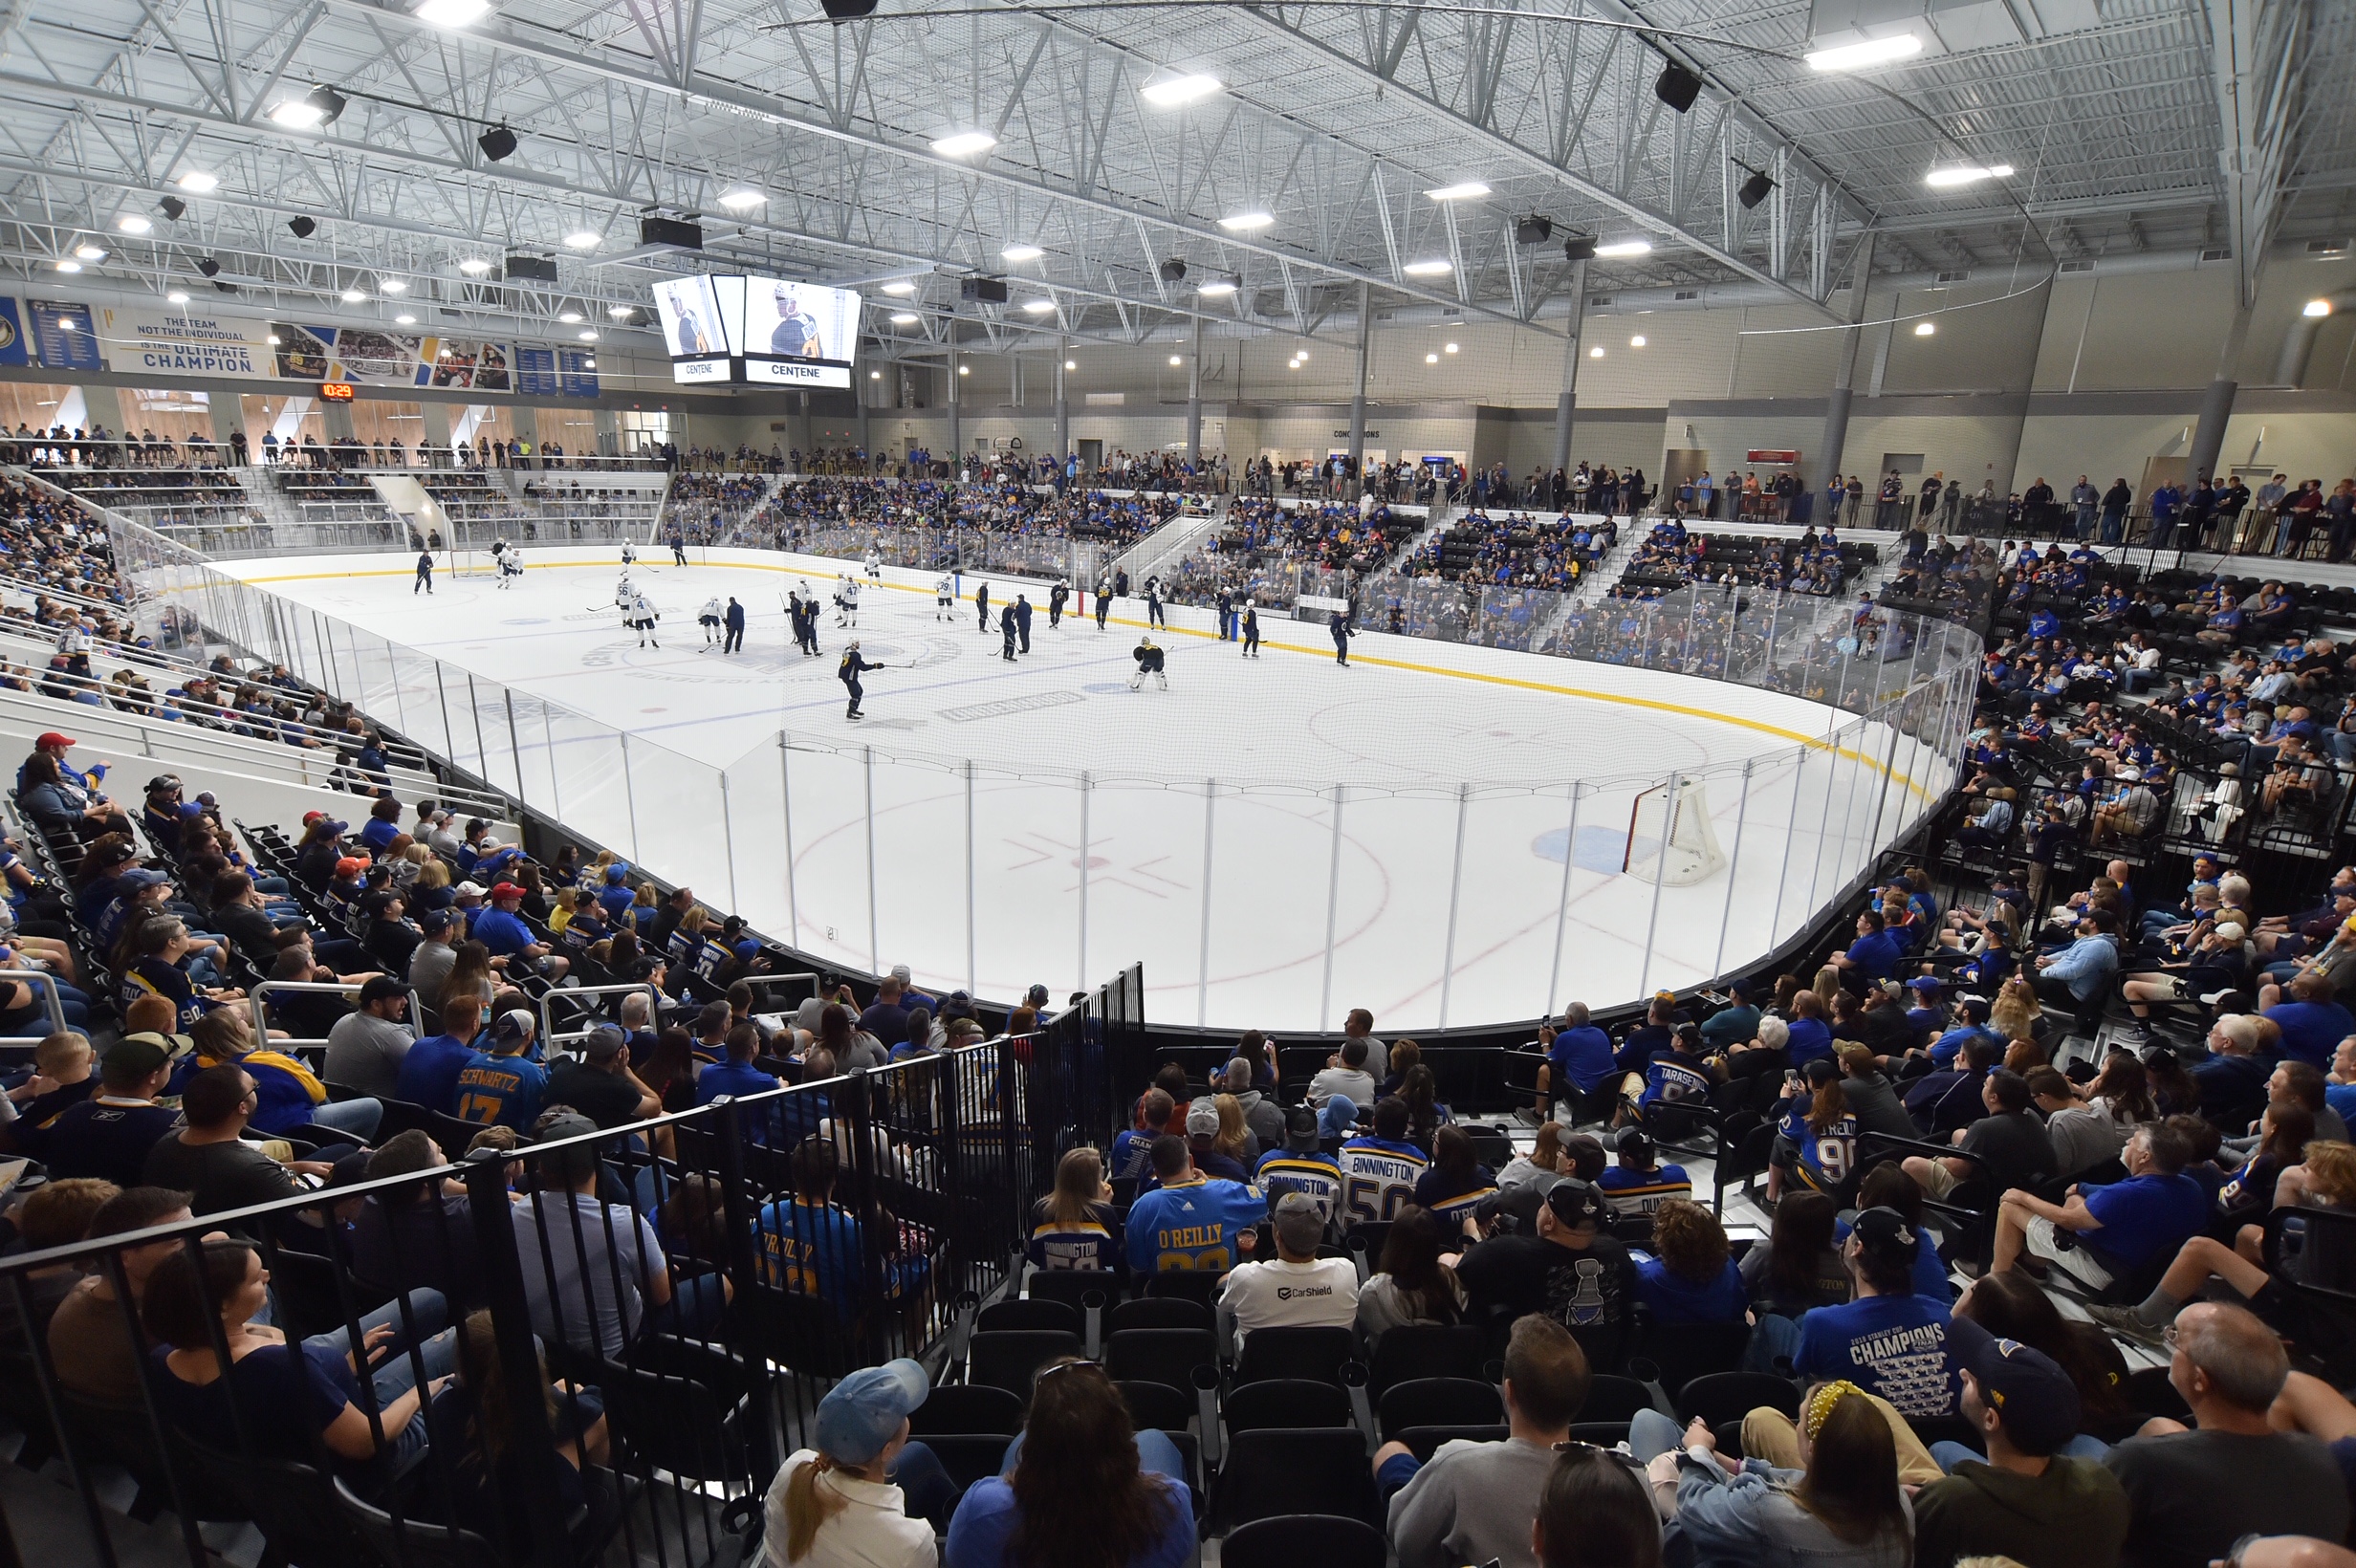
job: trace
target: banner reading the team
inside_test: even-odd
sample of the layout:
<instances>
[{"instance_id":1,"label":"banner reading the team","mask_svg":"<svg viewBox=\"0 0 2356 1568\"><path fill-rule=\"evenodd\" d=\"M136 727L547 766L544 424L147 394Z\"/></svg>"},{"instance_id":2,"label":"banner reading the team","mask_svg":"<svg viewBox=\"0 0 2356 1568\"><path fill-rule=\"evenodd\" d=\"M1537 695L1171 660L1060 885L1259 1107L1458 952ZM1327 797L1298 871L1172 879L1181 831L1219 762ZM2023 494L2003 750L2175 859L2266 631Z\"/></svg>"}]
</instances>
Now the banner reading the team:
<instances>
[{"instance_id":1,"label":"banner reading the team","mask_svg":"<svg viewBox=\"0 0 2356 1568\"><path fill-rule=\"evenodd\" d=\"M153 311L106 308L98 311L99 336L117 370L238 379L267 379L276 374L265 322L195 311Z\"/></svg>"}]
</instances>

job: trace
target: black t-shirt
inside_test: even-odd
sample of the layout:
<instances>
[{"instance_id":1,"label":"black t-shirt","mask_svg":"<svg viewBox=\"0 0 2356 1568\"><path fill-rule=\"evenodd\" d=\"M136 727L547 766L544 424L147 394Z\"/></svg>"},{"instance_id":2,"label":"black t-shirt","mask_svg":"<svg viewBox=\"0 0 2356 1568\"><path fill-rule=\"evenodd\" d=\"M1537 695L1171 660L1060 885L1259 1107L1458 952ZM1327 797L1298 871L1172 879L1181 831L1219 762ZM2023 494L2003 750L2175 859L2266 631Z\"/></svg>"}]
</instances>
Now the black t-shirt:
<instances>
[{"instance_id":1,"label":"black t-shirt","mask_svg":"<svg viewBox=\"0 0 2356 1568\"><path fill-rule=\"evenodd\" d=\"M406 922L379 919L371 922L363 946L370 954L383 964L388 973L405 977L411 955L424 939L421 932Z\"/></svg>"},{"instance_id":2,"label":"black t-shirt","mask_svg":"<svg viewBox=\"0 0 2356 1568\"><path fill-rule=\"evenodd\" d=\"M2023 1111L1987 1115L1970 1125L1961 1148L1983 1159L1999 1193L2006 1188L2031 1186L2052 1174L2055 1161L2049 1135L2033 1111Z\"/></svg>"},{"instance_id":3,"label":"black t-shirt","mask_svg":"<svg viewBox=\"0 0 2356 1568\"><path fill-rule=\"evenodd\" d=\"M2313 1435L2278 1433L2257 1436L2205 1430L2129 1440L2112 1448L2105 1461L2129 1495L2131 1522L2121 1562L2127 1568L2201 1568L2227 1556L2244 1534L2304 1535L2338 1543L2346 1534L2351 1511L2344 1478L2329 1448Z\"/></svg>"},{"instance_id":4,"label":"black t-shirt","mask_svg":"<svg viewBox=\"0 0 2356 1568\"><path fill-rule=\"evenodd\" d=\"M293 1196L297 1189L290 1171L253 1145L238 1141L189 1145L176 1137L158 1142L148 1153L143 1173L144 1184L192 1192L191 1211L198 1215L239 1209Z\"/></svg>"},{"instance_id":5,"label":"black t-shirt","mask_svg":"<svg viewBox=\"0 0 2356 1568\"><path fill-rule=\"evenodd\" d=\"M65 1110L46 1129L19 1128L19 1147L44 1163L53 1180L90 1177L110 1181L122 1188L141 1185L150 1149L180 1123L179 1112L160 1105L105 1104L94 1097Z\"/></svg>"},{"instance_id":6,"label":"black t-shirt","mask_svg":"<svg viewBox=\"0 0 2356 1568\"><path fill-rule=\"evenodd\" d=\"M641 1100L639 1090L626 1078L595 1069L580 1061L568 1061L552 1070L542 1102L547 1105L567 1104L586 1116L600 1128L616 1127L637 1120Z\"/></svg>"},{"instance_id":7,"label":"black t-shirt","mask_svg":"<svg viewBox=\"0 0 2356 1568\"><path fill-rule=\"evenodd\" d=\"M1610 1236L1597 1235L1585 1249L1571 1249L1537 1236L1498 1236L1469 1248L1458 1262L1456 1271L1476 1310L1502 1306L1515 1317L1540 1312L1574 1329L1613 1327L1625 1322L1633 1295L1633 1270L1626 1249Z\"/></svg>"},{"instance_id":8,"label":"black t-shirt","mask_svg":"<svg viewBox=\"0 0 2356 1568\"><path fill-rule=\"evenodd\" d=\"M276 926L266 911L246 904L229 904L216 910L212 918L222 933L229 938L237 951L267 966L273 962L279 949L275 938Z\"/></svg>"}]
</instances>

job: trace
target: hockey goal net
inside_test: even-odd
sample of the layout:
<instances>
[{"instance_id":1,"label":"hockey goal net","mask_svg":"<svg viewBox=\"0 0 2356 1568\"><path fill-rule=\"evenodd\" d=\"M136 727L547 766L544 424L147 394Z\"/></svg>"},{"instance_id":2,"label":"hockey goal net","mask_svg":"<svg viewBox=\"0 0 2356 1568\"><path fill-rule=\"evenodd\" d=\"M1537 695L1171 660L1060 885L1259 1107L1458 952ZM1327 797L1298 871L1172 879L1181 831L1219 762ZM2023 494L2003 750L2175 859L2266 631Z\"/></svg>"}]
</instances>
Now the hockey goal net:
<instances>
[{"instance_id":1,"label":"hockey goal net","mask_svg":"<svg viewBox=\"0 0 2356 1568\"><path fill-rule=\"evenodd\" d=\"M487 548L461 546L448 549L445 554L444 569L451 577L469 578L495 578L496 565Z\"/></svg>"},{"instance_id":2,"label":"hockey goal net","mask_svg":"<svg viewBox=\"0 0 2356 1568\"><path fill-rule=\"evenodd\" d=\"M1715 838L1706 789L1699 779L1657 786L1639 793L1632 807L1623 866L1624 873L1667 885L1688 885L1704 882L1724 868L1726 861Z\"/></svg>"}]
</instances>

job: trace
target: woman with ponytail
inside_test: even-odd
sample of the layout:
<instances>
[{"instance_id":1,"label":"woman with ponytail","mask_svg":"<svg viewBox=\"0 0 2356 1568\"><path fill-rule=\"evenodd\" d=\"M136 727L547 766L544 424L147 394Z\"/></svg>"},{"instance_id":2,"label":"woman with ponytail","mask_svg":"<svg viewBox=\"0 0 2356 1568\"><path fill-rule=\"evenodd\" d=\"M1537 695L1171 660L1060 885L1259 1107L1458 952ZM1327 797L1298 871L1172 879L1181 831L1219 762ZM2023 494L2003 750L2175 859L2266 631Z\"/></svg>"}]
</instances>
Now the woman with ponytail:
<instances>
[{"instance_id":1,"label":"woman with ponytail","mask_svg":"<svg viewBox=\"0 0 2356 1568\"><path fill-rule=\"evenodd\" d=\"M763 1568L933 1568L937 1561L934 1515L945 1514L954 1500L955 1487L927 1448L908 1441L909 1415L927 1400L930 1386L920 1363L901 1359L844 1377L820 1402L812 1432L814 1447L797 1450L783 1464L767 1494Z\"/></svg>"}]
</instances>

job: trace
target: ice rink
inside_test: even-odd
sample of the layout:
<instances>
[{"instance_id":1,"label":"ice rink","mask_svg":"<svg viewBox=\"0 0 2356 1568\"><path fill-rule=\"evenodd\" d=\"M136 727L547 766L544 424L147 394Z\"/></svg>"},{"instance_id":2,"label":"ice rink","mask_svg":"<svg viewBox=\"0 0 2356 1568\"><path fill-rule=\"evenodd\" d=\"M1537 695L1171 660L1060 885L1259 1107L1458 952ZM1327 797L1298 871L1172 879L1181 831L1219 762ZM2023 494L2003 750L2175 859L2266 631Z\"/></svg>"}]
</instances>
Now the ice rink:
<instances>
[{"instance_id":1,"label":"ice rink","mask_svg":"<svg viewBox=\"0 0 2356 1568\"><path fill-rule=\"evenodd\" d=\"M1104 629L1072 612L1052 629L1041 585L991 579L993 629L977 629L973 576L943 620L932 577L893 569L864 586L855 631L825 611L815 659L792 649L781 599L797 578L830 599L841 561L724 550L683 569L651 551L633 575L661 611L660 646L641 647L613 606L619 558L607 549L531 549L519 586L439 573L433 597L414 593L408 556L376 555L223 564L283 600L279 639L327 663L369 710L593 838L822 961L862 969L909 963L922 985L1008 999L1036 980L1060 994L1142 959L1156 1021L1306 1031L1365 1005L1389 1032L1524 1018L1574 997L1601 1005L1709 977L1773 948L1946 786L1946 773L1910 742L1799 697L1670 674L1377 634L1353 638L1350 668L1338 667L1326 627L1264 615L1261 659L1217 640L1209 611L1168 609L1167 688L1129 689L1145 606L1123 598ZM1728 870L1690 887L1621 875L1635 793L1676 773L1703 778ZM743 652L708 650L696 617L708 599L733 595L749 613ZM1035 605L1028 655L1005 662L995 610L1020 590ZM837 664L853 635L868 662L864 721L849 721Z\"/></svg>"}]
</instances>

